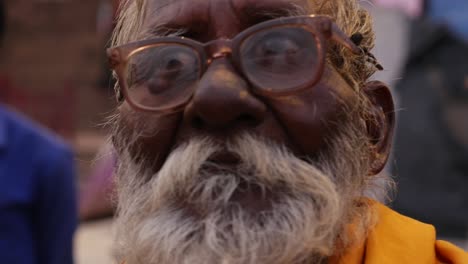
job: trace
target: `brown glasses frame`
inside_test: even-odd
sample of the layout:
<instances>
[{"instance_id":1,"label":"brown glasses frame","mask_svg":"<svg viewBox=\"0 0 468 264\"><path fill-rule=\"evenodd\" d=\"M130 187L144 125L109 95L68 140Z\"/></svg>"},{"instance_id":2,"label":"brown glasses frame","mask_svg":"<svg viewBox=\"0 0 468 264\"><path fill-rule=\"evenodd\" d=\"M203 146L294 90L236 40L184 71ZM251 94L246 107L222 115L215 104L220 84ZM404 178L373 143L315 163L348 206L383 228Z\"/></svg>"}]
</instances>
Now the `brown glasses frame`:
<instances>
[{"instance_id":1,"label":"brown glasses frame","mask_svg":"<svg viewBox=\"0 0 468 264\"><path fill-rule=\"evenodd\" d=\"M274 19L260 23L245 30L240 33L232 39L219 39L203 43L190 39L182 37L160 37L127 44L111 48L107 50L110 65L117 75L119 87L119 91L130 105L137 110L164 113L172 113L183 109L190 99L194 92L185 102L167 106L162 108L148 107L133 102L128 93L128 89L125 74L129 58L137 52L162 44L174 44L186 46L196 51L199 55L200 67L199 80L213 60L222 57L230 57L234 67L242 73L252 86L252 91L256 94L263 96L270 97L290 95L301 91L316 84L320 79L323 73L326 55L326 40L330 39L341 44L357 55L361 53L361 49L356 46L345 33L342 32L329 16L317 15L309 15ZM262 87L256 86L248 77L243 68L239 54L241 45L245 39L259 31L274 27L290 27L292 26L301 27L313 34L317 44L318 64L315 76L308 82L300 86L284 91L275 91Z\"/></svg>"}]
</instances>

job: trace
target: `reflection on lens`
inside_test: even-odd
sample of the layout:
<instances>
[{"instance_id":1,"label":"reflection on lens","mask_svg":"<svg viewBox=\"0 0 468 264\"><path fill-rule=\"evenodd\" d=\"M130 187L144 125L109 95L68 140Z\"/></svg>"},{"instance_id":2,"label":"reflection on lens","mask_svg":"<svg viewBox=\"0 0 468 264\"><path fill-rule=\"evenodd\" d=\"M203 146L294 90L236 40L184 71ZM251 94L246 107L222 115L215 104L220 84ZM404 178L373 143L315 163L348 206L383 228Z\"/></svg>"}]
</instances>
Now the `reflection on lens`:
<instances>
[{"instance_id":1,"label":"reflection on lens","mask_svg":"<svg viewBox=\"0 0 468 264\"><path fill-rule=\"evenodd\" d=\"M173 106L182 103L190 97L194 83L197 81L200 71L200 60L196 52L191 48L178 44L161 44L146 48L132 55L128 63L126 77L129 96L133 102L141 106L153 108L163 108Z\"/></svg>"},{"instance_id":2,"label":"reflection on lens","mask_svg":"<svg viewBox=\"0 0 468 264\"><path fill-rule=\"evenodd\" d=\"M290 27L282 27L265 30L258 32L247 38L243 43L240 50L242 61L242 65L250 81L256 86L262 89L279 92L298 87L307 83L314 79L317 73L318 59L318 52L316 40L312 33L302 28Z\"/></svg>"}]
</instances>

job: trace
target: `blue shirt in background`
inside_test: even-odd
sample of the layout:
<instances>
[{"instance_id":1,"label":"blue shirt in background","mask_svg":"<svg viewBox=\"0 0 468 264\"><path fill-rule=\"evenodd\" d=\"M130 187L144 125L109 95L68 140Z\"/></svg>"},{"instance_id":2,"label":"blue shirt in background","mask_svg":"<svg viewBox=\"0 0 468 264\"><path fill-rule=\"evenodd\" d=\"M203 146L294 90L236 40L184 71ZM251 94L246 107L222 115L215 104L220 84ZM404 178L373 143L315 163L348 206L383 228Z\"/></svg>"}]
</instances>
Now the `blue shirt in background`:
<instances>
[{"instance_id":1,"label":"blue shirt in background","mask_svg":"<svg viewBox=\"0 0 468 264\"><path fill-rule=\"evenodd\" d=\"M11 264L73 264L73 235L77 225L77 219L74 159L73 154L69 147L58 139L21 116L8 111L0 105L0 263Z\"/></svg>"},{"instance_id":2,"label":"blue shirt in background","mask_svg":"<svg viewBox=\"0 0 468 264\"><path fill-rule=\"evenodd\" d=\"M468 0L429 0L429 7L427 11L427 15L436 22L441 23L447 24L452 31L456 33L459 37L463 38L468 42Z\"/></svg>"}]
</instances>

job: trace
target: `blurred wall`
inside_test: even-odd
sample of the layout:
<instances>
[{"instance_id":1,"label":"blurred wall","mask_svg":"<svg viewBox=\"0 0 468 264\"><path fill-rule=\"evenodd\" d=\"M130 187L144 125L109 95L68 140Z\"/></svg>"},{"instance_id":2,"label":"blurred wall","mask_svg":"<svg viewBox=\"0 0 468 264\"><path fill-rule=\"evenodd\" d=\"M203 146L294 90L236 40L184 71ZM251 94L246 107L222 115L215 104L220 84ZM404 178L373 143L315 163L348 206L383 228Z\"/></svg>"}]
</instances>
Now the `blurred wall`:
<instances>
[{"instance_id":1,"label":"blurred wall","mask_svg":"<svg viewBox=\"0 0 468 264\"><path fill-rule=\"evenodd\" d=\"M97 126L111 107L113 101L112 94L101 92L105 89L99 89L99 79L103 73L104 48L106 35L101 32L97 32L97 17L100 0L6 0L7 14L7 31L5 44L0 63L0 73L9 77L11 85L16 95L14 104L22 111L55 130L57 126L66 126L74 133L84 130L97 130ZM60 122L69 124L56 124Z\"/></svg>"},{"instance_id":2,"label":"blurred wall","mask_svg":"<svg viewBox=\"0 0 468 264\"><path fill-rule=\"evenodd\" d=\"M409 32L410 20L404 13L396 9L388 9L373 5L368 2L363 2L362 5L370 12L373 17L373 24L376 36L376 41L374 50L372 51L378 60L383 65L384 70L376 73L373 77L373 79L382 81L388 84L393 88L398 81L403 75L403 69L407 59L409 44Z\"/></svg>"}]
</instances>

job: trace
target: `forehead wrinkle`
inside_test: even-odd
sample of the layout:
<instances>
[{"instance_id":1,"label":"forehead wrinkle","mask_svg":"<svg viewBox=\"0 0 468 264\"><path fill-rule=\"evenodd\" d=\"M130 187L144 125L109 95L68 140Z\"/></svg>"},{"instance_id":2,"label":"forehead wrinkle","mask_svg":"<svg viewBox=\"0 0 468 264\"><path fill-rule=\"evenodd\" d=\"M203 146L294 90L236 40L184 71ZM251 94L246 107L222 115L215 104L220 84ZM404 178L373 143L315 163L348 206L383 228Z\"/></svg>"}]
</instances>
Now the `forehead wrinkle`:
<instances>
[{"instance_id":1,"label":"forehead wrinkle","mask_svg":"<svg viewBox=\"0 0 468 264\"><path fill-rule=\"evenodd\" d=\"M170 0L153 0L148 6L149 11L146 16L144 25L143 26L145 35L156 35L166 31L184 31L184 27L188 27L192 24L198 22L203 22L208 19L206 14L199 14L199 10L203 10L203 8L193 9L188 5L184 5L184 2L190 2L190 4L203 4L208 1L204 1ZM206 9L202 12L205 13Z\"/></svg>"},{"instance_id":2,"label":"forehead wrinkle","mask_svg":"<svg viewBox=\"0 0 468 264\"><path fill-rule=\"evenodd\" d=\"M155 10L155 11L171 6L172 4L176 4L182 0L147 0L147 2L150 2L147 6Z\"/></svg>"},{"instance_id":3,"label":"forehead wrinkle","mask_svg":"<svg viewBox=\"0 0 468 264\"><path fill-rule=\"evenodd\" d=\"M146 39L157 36L175 36L180 35L188 28L195 24L212 25L215 31L223 32L224 23L218 23L218 17L222 20L225 16L234 15L239 24L239 29L243 29L242 23L248 26L254 25L246 22L257 21L256 18L266 18L271 19L288 16L307 14L308 4L308 0L230 0L197 0L193 1L185 0L151 0L146 2L147 11L145 15L143 26L138 38L141 39ZM215 34L224 37L233 37L220 34ZM195 4L199 8L190 8Z\"/></svg>"},{"instance_id":4,"label":"forehead wrinkle","mask_svg":"<svg viewBox=\"0 0 468 264\"><path fill-rule=\"evenodd\" d=\"M307 10L308 5L308 1L304 0L265 0L261 1L255 0L239 0L238 6L236 6L237 9L241 9L241 11L246 10L258 11L262 12L263 10L268 11L276 11L274 10L283 11L289 11L293 14L297 14L301 11Z\"/></svg>"},{"instance_id":5,"label":"forehead wrinkle","mask_svg":"<svg viewBox=\"0 0 468 264\"><path fill-rule=\"evenodd\" d=\"M155 0L153 1L149 1L150 3L147 7L148 10L146 14L145 21L148 21L144 24L146 28L147 27L155 26L159 26L162 24L166 23L163 18L165 17L160 14L164 14L164 11L173 6L178 4L182 0ZM177 9L179 13L180 11L180 7Z\"/></svg>"},{"instance_id":6,"label":"forehead wrinkle","mask_svg":"<svg viewBox=\"0 0 468 264\"><path fill-rule=\"evenodd\" d=\"M257 11L261 12L264 11L285 10L295 14L308 8L308 0L234 0L205 0L201 1L179 0L156 0L152 1L149 1L148 7L151 11L147 13L147 17L149 16L157 17L164 13L164 10L173 6L174 4L179 6L177 13L180 13L182 8L179 4L186 1L193 2L190 4L207 4L207 15L211 12L210 10L215 3L219 4L219 2L226 2L229 7L237 17L241 17L243 15L247 15L242 11L247 10ZM166 18L167 20L179 17L177 14L172 14L170 18ZM162 21L156 24L164 23L166 21Z\"/></svg>"}]
</instances>

